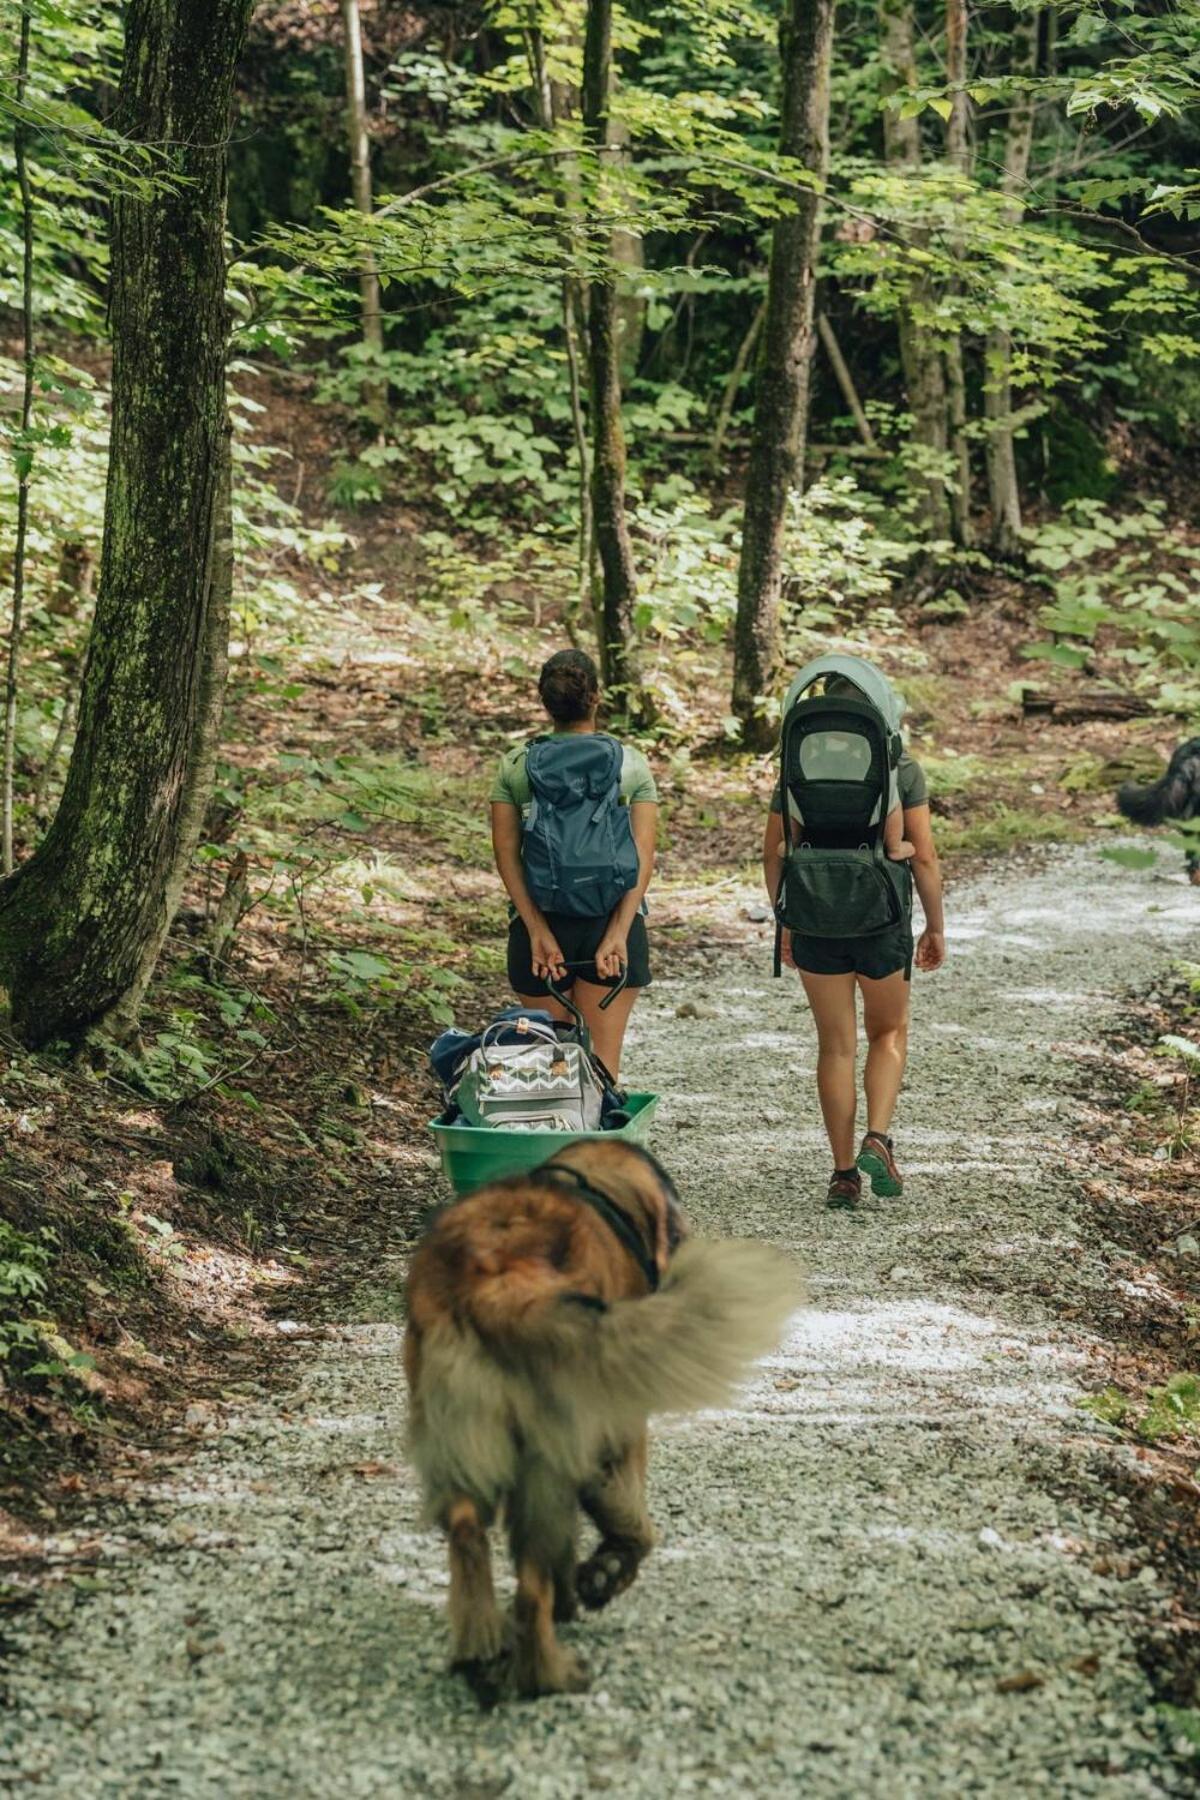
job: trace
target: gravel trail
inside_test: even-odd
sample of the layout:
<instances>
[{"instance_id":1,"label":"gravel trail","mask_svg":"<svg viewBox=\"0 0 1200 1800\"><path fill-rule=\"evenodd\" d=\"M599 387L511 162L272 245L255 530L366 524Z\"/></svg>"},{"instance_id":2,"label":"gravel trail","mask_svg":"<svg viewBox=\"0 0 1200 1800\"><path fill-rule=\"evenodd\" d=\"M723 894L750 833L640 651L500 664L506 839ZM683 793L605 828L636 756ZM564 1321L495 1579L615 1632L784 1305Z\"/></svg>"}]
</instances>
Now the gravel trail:
<instances>
[{"instance_id":1,"label":"gravel trail","mask_svg":"<svg viewBox=\"0 0 1200 1800\"><path fill-rule=\"evenodd\" d=\"M717 958L721 974L697 994L701 1018L675 1017L690 988L659 982L637 1018L626 1074L665 1095L656 1139L700 1231L768 1236L794 1248L809 1269L811 1305L735 1410L657 1429L651 1503L663 1540L631 1594L567 1634L591 1664L592 1693L481 1713L444 1672L444 1558L438 1541L417 1530L414 1494L399 1454L403 1391L396 1315L346 1326L313 1344L282 1402L231 1413L139 1503L97 1518L106 1553L93 1588L54 1587L10 1624L12 1710L0 1724L0 1790L52 1796L438 1796L559 1800L599 1792L652 1796L1160 1795L1193 1791L1162 1738L1133 1637L1168 1604L1108 1480L1121 1449L1076 1406L1092 1346L1075 1324L1125 1270L1074 1200L1065 1168L1072 1047L1090 1041L1123 987L1150 978L1195 938L1197 895L1176 879L1121 872L1077 850L954 891L947 970L918 980L913 1058L896 1130L910 1193L847 1217L819 1204L828 1163L812 1096L813 1039L794 979L772 983L766 943Z\"/></svg>"}]
</instances>

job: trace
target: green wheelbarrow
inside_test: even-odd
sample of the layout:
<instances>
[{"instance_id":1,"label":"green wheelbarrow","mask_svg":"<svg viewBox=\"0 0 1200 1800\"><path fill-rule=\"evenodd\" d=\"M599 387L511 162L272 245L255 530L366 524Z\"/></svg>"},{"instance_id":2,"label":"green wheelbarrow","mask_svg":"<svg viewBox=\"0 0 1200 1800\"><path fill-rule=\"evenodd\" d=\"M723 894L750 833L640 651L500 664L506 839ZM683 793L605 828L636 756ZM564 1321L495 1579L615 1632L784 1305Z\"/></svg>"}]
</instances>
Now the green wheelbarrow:
<instances>
[{"instance_id":1,"label":"green wheelbarrow","mask_svg":"<svg viewBox=\"0 0 1200 1800\"><path fill-rule=\"evenodd\" d=\"M444 1172L456 1196L461 1197L492 1181L526 1172L540 1165L571 1142L616 1140L644 1144L659 1102L659 1095L633 1091L626 1096L623 1112L627 1122L610 1130L573 1131L504 1129L436 1118L429 1121ZM591 1049L582 1016L569 997L548 983L553 995L574 1015L581 1042ZM624 985L623 980L601 1004L609 1005Z\"/></svg>"},{"instance_id":2,"label":"green wheelbarrow","mask_svg":"<svg viewBox=\"0 0 1200 1800\"><path fill-rule=\"evenodd\" d=\"M570 1143L587 1140L602 1141L613 1140L640 1143L645 1142L660 1096L648 1093L628 1093L624 1110L629 1114L628 1123L612 1130L574 1133L558 1131L514 1131L431 1120L430 1126L439 1150L442 1167L456 1195L462 1197L486 1183L533 1169Z\"/></svg>"}]
</instances>

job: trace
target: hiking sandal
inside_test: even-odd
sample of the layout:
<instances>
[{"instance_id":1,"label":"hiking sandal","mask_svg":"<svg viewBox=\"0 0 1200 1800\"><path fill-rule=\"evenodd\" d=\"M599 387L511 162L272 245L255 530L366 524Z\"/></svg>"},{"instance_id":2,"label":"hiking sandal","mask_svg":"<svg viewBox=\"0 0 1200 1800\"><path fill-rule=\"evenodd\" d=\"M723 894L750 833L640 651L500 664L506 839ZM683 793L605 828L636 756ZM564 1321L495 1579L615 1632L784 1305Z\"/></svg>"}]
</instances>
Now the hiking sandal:
<instances>
[{"instance_id":1,"label":"hiking sandal","mask_svg":"<svg viewBox=\"0 0 1200 1800\"><path fill-rule=\"evenodd\" d=\"M891 1138L876 1132L868 1132L863 1139L856 1162L857 1169L870 1177L872 1193L877 1197L897 1197L903 1193L903 1180L895 1159Z\"/></svg>"}]
</instances>

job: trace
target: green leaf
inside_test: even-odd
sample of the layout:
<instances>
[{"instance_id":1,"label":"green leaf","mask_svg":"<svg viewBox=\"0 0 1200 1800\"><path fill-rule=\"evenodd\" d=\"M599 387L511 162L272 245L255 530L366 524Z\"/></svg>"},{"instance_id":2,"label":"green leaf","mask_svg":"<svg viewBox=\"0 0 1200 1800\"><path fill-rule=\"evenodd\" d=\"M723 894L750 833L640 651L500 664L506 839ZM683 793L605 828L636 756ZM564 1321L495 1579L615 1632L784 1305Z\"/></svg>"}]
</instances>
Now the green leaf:
<instances>
[{"instance_id":1,"label":"green leaf","mask_svg":"<svg viewBox=\"0 0 1200 1800\"><path fill-rule=\"evenodd\" d=\"M1135 870L1147 869L1157 863L1157 853L1151 849L1117 846L1103 849L1100 854L1106 859L1124 868Z\"/></svg>"},{"instance_id":2,"label":"green leaf","mask_svg":"<svg viewBox=\"0 0 1200 1800\"><path fill-rule=\"evenodd\" d=\"M1073 645L1044 641L1023 647L1021 654L1028 659L1044 660L1060 666L1075 669L1085 666L1090 659L1090 651Z\"/></svg>"}]
</instances>

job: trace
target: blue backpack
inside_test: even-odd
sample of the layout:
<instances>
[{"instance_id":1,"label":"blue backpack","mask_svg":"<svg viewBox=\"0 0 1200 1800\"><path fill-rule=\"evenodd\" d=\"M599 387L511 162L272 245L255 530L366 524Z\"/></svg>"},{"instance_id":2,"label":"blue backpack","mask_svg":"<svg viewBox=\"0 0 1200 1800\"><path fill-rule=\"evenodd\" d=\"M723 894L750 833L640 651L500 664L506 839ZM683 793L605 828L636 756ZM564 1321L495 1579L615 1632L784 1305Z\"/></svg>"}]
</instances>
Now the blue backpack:
<instances>
[{"instance_id":1,"label":"blue backpack","mask_svg":"<svg viewBox=\"0 0 1200 1800\"><path fill-rule=\"evenodd\" d=\"M544 912L581 917L607 917L639 879L640 865L628 808L619 800L623 750L614 738L602 733L566 733L533 740L525 762L533 797L523 832L522 853L525 876L531 897Z\"/></svg>"}]
</instances>

